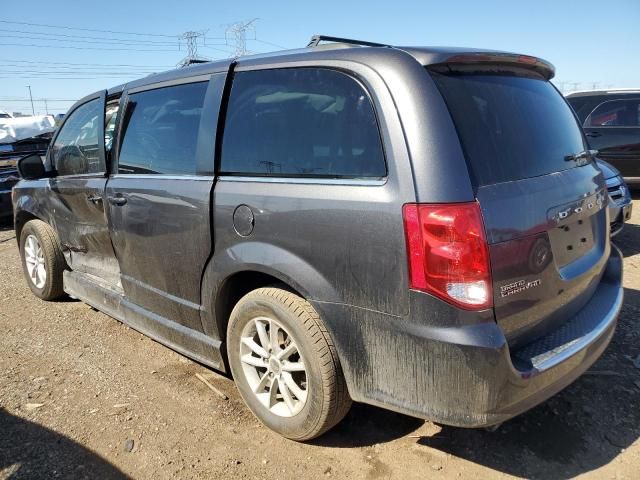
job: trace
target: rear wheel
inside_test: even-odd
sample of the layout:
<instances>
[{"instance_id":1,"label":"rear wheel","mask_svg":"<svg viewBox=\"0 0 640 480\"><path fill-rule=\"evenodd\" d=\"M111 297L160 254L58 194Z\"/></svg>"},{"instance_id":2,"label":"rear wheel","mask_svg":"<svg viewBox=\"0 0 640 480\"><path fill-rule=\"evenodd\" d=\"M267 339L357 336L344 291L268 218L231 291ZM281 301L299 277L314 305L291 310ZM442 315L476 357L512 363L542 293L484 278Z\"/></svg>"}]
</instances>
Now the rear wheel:
<instances>
[{"instance_id":1,"label":"rear wheel","mask_svg":"<svg viewBox=\"0 0 640 480\"><path fill-rule=\"evenodd\" d=\"M295 294L279 288L262 288L249 293L238 302L231 315L227 341L230 366L239 391L245 402L260 421L273 430L288 438L301 441L317 437L337 424L348 412L351 402L335 348L319 315L309 303Z\"/></svg>"},{"instance_id":2,"label":"rear wheel","mask_svg":"<svg viewBox=\"0 0 640 480\"><path fill-rule=\"evenodd\" d=\"M31 220L23 227L20 238L20 250L24 275L31 290L38 297L44 300L54 300L64 295L63 284L63 274L66 264L56 232L45 222L38 220Z\"/></svg>"}]
</instances>

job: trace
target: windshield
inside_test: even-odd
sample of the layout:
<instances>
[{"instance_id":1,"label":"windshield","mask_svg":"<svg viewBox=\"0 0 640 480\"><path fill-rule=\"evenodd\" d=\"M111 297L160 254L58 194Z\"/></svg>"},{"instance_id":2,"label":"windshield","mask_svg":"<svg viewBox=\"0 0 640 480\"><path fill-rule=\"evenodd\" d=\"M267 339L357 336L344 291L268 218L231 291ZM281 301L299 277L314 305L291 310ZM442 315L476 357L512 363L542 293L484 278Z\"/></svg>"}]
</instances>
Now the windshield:
<instances>
[{"instance_id":1,"label":"windshield","mask_svg":"<svg viewBox=\"0 0 640 480\"><path fill-rule=\"evenodd\" d=\"M437 73L432 70L431 74L446 102L455 124L473 177L477 186L506 182L548 174L576 167L576 162L566 161L565 157L585 150L582 133L571 109L549 82L539 78L509 74L465 73Z\"/></svg>"}]
</instances>

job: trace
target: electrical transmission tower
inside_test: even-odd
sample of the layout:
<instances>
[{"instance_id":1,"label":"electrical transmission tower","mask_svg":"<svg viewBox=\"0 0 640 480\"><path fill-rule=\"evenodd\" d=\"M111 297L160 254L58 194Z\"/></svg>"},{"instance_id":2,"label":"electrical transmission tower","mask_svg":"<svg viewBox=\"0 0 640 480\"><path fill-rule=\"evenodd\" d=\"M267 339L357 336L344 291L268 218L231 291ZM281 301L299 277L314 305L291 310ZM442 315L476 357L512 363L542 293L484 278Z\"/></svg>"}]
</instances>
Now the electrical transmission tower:
<instances>
[{"instance_id":1,"label":"electrical transmission tower","mask_svg":"<svg viewBox=\"0 0 640 480\"><path fill-rule=\"evenodd\" d=\"M240 57L250 53L246 46L247 36L247 31L253 32L253 37L255 40L255 28L254 23L259 19L255 18L251 20L243 22L237 22L228 26L225 32L227 43L231 40L234 44L234 49L233 57Z\"/></svg>"},{"instance_id":2,"label":"electrical transmission tower","mask_svg":"<svg viewBox=\"0 0 640 480\"><path fill-rule=\"evenodd\" d=\"M180 42L185 41L187 48L187 56L180 61L178 65L181 67L185 67L195 63L204 63L210 61L209 59L198 55L198 39L200 38L205 39L206 31L187 31L180 36Z\"/></svg>"}]
</instances>

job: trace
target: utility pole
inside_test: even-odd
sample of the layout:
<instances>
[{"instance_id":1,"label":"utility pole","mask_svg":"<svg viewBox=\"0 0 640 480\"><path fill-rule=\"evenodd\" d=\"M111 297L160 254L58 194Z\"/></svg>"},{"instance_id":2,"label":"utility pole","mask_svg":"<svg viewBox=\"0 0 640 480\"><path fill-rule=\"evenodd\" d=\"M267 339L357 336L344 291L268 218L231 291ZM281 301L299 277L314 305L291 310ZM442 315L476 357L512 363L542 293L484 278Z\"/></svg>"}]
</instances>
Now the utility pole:
<instances>
[{"instance_id":1,"label":"utility pole","mask_svg":"<svg viewBox=\"0 0 640 480\"><path fill-rule=\"evenodd\" d=\"M29 84L27 87L29 91L30 99L31 103L32 111L33 116L35 116L35 112L32 95L31 88L31 87Z\"/></svg>"},{"instance_id":2,"label":"utility pole","mask_svg":"<svg viewBox=\"0 0 640 480\"><path fill-rule=\"evenodd\" d=\"M48 109L48 105L46 97L44 100L46 115L49 115Z\"/></svg>"},{"instance_id":3,"label":"utility pole","mask_svg":"<svg viewBox=\"0 0 640 480\"><path fill-rule=\"evenodd\" d=\"M204 38L206 31L187 31L181 35L180 40L185 40L187 47L187 56L178 63L179 67L185 67L195 63L204 63L210 61L209 59L199 56L197 50L199 38Z\"/></svg>"},{"instance_id":4,"label":"utility pole","mask_svg":"<svg viewBox=\"0 0 640 480\"><path fill-rule=\"evenodd\" d=\"M225 32L225 36L228 43L230 39L230 36L233 41L235 50L232 57L240 57L248 54L249 52L246 46L247 34L247 30L253 30L255 39L255 28L254 24L259 18L255 18L245 22L237 22L228 26Z\"/></svg>"}]
</instances>

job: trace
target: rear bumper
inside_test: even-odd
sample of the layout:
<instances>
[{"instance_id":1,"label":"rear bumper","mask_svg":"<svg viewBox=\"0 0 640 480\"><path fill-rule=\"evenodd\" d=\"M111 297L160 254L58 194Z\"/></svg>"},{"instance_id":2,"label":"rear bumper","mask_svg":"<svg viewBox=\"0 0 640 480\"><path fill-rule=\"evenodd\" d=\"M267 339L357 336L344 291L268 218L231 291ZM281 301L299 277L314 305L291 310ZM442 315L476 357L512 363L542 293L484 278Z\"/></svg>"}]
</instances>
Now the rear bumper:
<instances>
[{"instance_id":1,"label":"rear bumper","mask_svg":"<svg viewBox=\"0 0 640 480\"><path fill-rule=\"evenodd\" d=\"M335 334L350 393L354 400L446 424L464 427L490 426L507 420L537 405L570 384L598 359L612 338L623 298L622 277L622 255L614 246L603 276L592 298L577 315L546 336L511 352L504 336L494 321L450 327L433 327L414 314L407 318L381 316L372 312L359 312L347 322L357 331L345 332L343 319L341 334ZM327 305L319 304L319 309L326 309Z\"/></svg>"}]
</instances>

